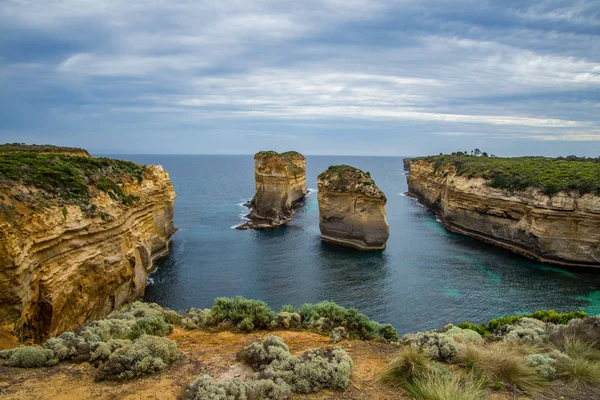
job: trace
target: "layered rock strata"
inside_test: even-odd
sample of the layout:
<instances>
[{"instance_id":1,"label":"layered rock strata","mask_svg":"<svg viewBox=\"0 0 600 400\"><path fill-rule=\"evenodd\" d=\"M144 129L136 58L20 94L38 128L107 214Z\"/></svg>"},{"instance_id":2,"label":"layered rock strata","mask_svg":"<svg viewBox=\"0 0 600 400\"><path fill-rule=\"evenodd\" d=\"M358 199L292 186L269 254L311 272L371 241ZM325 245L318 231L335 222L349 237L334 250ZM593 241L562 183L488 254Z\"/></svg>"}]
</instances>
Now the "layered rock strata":
<instances>
[{"instance_id":1,"label":"layered rock strata","mask_svg":"<svg viewBox=\"0 0 600 400\"><path fill-rule=\"evenodd\" d=\"M318 176L318 201L319 205L321 237L323 241L352 248L363 251L377 251L385 249L387 240L389 236L389 226L386 219L385 205L387 200L384 194L376 185L369 173L347 165L341 165L330 167Z\"/></svg>"},{"instance_id":2,"label":"layered rock strata","mask_svg":"<svg viewBox=\"0 0 600 400\"><path fill-rule=\"evenodd\" d=\"M251 211L247 217L250 221L239 228L251 228L259 229L264 228L272 228L286 223L292 219L292 212L295 206L302 202L307 193L306 178L306 161L304 156L296 152L279 153L272 151L261 151L254 156L255 164L255 174L256 192L254 197L249 204Z\"/></svg>"},{"instance_id":3,"label":"layered rock strata","mask_svg":"<svg viewBox=\"0 0 600 400\"><path fill-rule=\"evenodd\" d=\"M408 177L409 194L415 196L437 213L440 219L449 230L485 241L539 261L569 266L587 266L600 267L600 197L590 194L580 195L576 192L561 192L549 197L534 187L523 191L513 192L490 187L483 178L471 178L457 175L454 165L449 164L436 168L432 163L422 159L407 161L410 165Z\"/></svg>"},{"instance_id":4,"label":"layered rock strata","mask_svg":"<svg viewBox=\"0 0 600 400\"><path fill-rule=\"evenodd\" d=\"M33 186L21 184L2 186L0 210L0 331L8 332L22 340L32 339L38 342L91 320L103 317L124 303L143 295L146 285L146 277L155 259L168 251L171 236L175 231L173 219L175 192L167 172L161 166L147 166L141 177L119 185L122 194L132 201L127 205L112 192L106 192L90 186L91 197L87 206L57 202L46 192ZM33 201L40 198L45 199L45 204Z\"/></svg>"}]
</instances>

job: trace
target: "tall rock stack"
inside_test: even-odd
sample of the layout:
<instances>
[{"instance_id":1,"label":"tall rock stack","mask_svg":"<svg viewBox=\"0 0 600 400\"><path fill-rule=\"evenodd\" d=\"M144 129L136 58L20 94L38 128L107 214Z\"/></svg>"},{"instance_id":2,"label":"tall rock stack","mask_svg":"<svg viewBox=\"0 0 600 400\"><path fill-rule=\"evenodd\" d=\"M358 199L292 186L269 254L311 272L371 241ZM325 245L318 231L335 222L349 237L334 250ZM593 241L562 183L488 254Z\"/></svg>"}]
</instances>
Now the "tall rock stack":
<instances>
[{"instance_id":1,"label":"tall rock stack","mask_svg":"<svg viewBox=\"0 0 600 400\"><path fill-rule=\"evenodd\" d=\"M345 165L338 165L330 167L318 176L318 201L319 205L321 237L323 241L357 249L363 251L379 251L385 249L387 240L389 236L389 226L386 220L385 205L387 201L385 195L377 186L369 174L351 166Z\"/></svg>"},{"instance_id":2,"label":"tall rock stack","mask_svg":"<svg viewBox=\"0 0 600 400\"><path fill-rule=\"evenodd\" d=\"M255 171L256 193L250 204L251 212L247 217L251 220L241 228L272 228L286 223L292 219L292 211L295 205L302 201L307 194L306 177L306 160L304 156L294 151L279 153L272 151L261 151L254 156L255 162Z\"/></svg>"}]
</instances>

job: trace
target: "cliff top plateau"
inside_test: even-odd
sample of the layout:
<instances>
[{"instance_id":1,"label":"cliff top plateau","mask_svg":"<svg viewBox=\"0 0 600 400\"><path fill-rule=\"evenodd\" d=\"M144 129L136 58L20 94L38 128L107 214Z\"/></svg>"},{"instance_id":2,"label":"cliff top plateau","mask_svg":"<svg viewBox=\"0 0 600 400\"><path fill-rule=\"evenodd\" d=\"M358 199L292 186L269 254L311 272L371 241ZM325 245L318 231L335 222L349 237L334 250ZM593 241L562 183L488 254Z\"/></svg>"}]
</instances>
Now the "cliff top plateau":
<instances>
[{"instance_id":1,"label":"cliff top plateau","mask_svg":"<svg viewBox=\"0 0 600 400\"><path fill-rule=\"evenodd\" d=\"M0 144L0 153L15 152L40 153L52 153L70 155L79 156L83 156L92 157L85 149L72 147L65 147L50 145L30 145L22 143L7 143L5 144Z\"/></svg>"},{"instance_id":2,"label":"cliff top plateau","mask_svg":"<svg viewBox=\"0 0 600 400\"><path fill-rule=\"evenodd\" d=\"M124 205L129 205L136 200L135 196L127 196L119 185L136 181L141 184L146 167L127 161L57 153L52 153L33 151L21 151L19 146L19 150L10 152L0 152L0 191L3 195L18 201L33 208L43 206L71 204L77 204L84 210L89 210L90 202L100 191L106 193L114 200L118 200ZM11 204L10 198L1 201L6 207ZM30 189L24 190L23 185ZM34 148L47 146L34 146Z\"/></svg>"},{"instance_id":3,"label":"cliff top plateau","mask_svg":"<svg viewBox=\"0 0 600 400\"><path fill-rule=\"evenodd\" d=\"M600 158L581 158L573 156L556 158L540 157L524 157L506 158L483 156L470 156L460 152L449 155L432 156L410 159L415 161L424 160L434 164L435 172L442 174L447 166L453 166L456 171L456 175L471 178L479 177L485 179L491 187L513 191L523 191L531 187L541 190L544 194L551 196L562 191L567 192L576 191L581 195L589 193L600 194Z\"/></svg>"},{"instance_id":4,"label":"cliff top plateau","mask_svg":"<svg viewBox=\"0 0 600 400\"><path fill-rule=\"evenodd\" d=\"M291 151L280 153L271 150L269 151L261 151L255 154L254 158L256 162L256 171L265 174L269 174L273 171L280 171L284 170L291 174L303 173L305 169L304 165L305 161L305 157L301 154L295 151Z\"/></svg>"},{"instance_id":5,"label":"cliff top plateau","mask_svg":"<svg viewBox=\"0 0 600 400\"><path fill-rule=\"evenodd\" d=\"M359 169L348 165L335 165L330 167L318 176L319 187L330 191L347 192L362 194L366 196L386 200L385 194L379 189L371 177L369 172L366 173Z\"/></svg>"}]
</instances>

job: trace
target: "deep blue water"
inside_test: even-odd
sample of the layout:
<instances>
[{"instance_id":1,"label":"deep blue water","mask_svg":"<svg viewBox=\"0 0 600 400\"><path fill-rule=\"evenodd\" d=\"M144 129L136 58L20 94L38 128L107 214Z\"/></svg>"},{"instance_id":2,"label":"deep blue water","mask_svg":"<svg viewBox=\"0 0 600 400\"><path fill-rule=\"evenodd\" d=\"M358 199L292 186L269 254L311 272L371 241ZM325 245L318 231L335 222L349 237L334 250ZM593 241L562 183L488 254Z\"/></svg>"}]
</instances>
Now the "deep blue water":
<instances>
[{"instance_id":1,"label":"deep blue water","mask_svg":"<svg viewBox=\"0 0 600 400\"><path fill-rule=\"evenodd\" d=\"M285 227L270 231L233 230L247 211L241 204L254 195L253 156L222 156L118 155L113 157L149 164L162 164L169 172L177 193L175 222L180 231L174 236L171 254L158 262L157 269L151 277L154 283L147 288L145 299L176 309L194 307L209 308L215 297L240 295L265 301L276 311L282 304L300 305L305 302L332 300L346 307L356 307L374 320L393 324L400 333L437 328L449 322L457 323L466 320L481 322L503 315L551 308L562 311L581 310L600 315L600 271L564 269L534 262L498 248L447 231L431 213L403 194L408 190L401 157L353 157L307 156L307 186L313 189L304 207L298 210L293 221ZM387 194L387 217L391 232L386 251L380 253L362 253L321 243L319 236L316 176L331 164L350 164L370 172L377 184Z\"/></svg>"}]
</instances>

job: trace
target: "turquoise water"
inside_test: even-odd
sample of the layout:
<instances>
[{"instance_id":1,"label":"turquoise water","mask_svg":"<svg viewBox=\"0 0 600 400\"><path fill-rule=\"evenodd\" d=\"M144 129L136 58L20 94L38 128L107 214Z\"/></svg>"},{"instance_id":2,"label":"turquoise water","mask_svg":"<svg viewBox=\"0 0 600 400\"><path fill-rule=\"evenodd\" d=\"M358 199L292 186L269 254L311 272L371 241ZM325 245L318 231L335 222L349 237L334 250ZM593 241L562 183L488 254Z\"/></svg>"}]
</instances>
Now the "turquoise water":
<instances>
[{"instance_id":1,"label":"turquoise water","mask_svg":"<svg viewBox=\"0 0 600 400\"><path fill-rule=\"evenodd\" d=\"M241 204L252 197L254 188L253 156L193 156L129 155L116 157L143 163L162 164L169 172L177 193L175 222L180 231L173 237L173 247L169 256L159 261L157 271L151 276L153 284L147 288L146 299L172 308L211 307L214 297L239 295L266 301L274 310L285 304L299 305L328 299L348 307L355 307L375 320L393 324L400 333L441 327L448 322L456 323L466 320L481 322L503 315L552 308L561 311L582 310L600 315L600 271L561 268L534 262L498 248L447 231L430 212L402 194L408 190L401 157L307 157L307 178L309 188L316 188L316 175L332 164L350 164L369 172L388 197L387 216L391 232L386 251L379 253L362 253L321 243L319 238L317 197L314 190L289 226L270 231L233 230L247 211Z\"/></svg>"}]
</instances>

